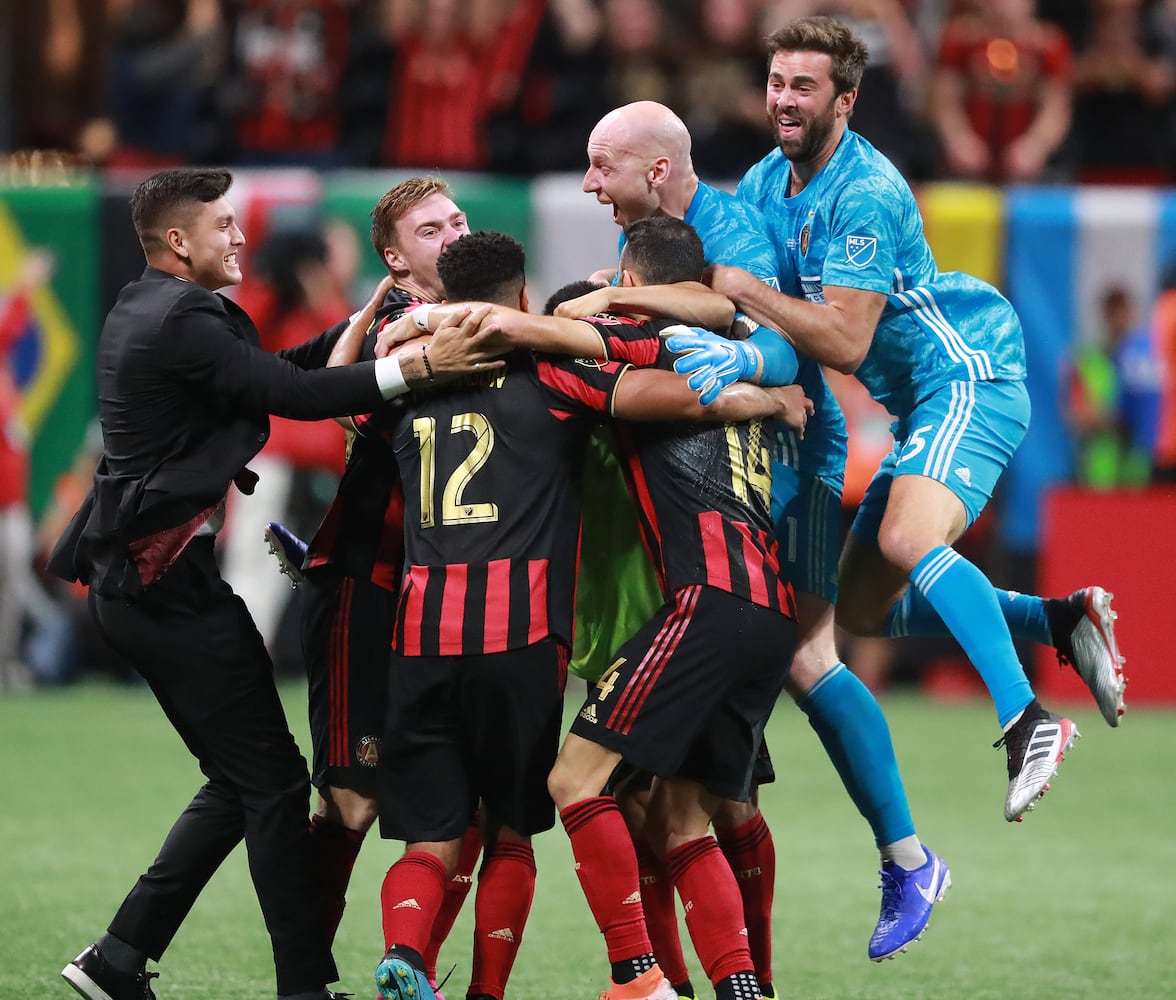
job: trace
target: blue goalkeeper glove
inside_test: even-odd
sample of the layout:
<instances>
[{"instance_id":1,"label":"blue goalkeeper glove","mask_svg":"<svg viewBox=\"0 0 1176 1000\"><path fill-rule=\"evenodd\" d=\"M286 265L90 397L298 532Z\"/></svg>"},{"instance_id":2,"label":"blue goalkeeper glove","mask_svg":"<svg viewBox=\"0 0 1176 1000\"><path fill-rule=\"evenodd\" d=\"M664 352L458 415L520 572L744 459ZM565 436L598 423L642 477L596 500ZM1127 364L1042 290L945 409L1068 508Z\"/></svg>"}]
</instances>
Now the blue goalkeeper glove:
<instances>
[{"instance_id":1,"label":"blue goalkeeper glove","mask_svg":"<svg viewBox=\"0 0 1176 1000\"><path fill-rule=\"evenodd\" d=\"M712 403L721 391L737 381L750 379L760 368L762 359L758 351L746 341L732 341L697 327L676 327L667 329L682 330L669 335L664 342L672 353L684 355L674 361L674 369L678 374L688 376L688 384L698 395L703 406Z\"/></svg>"}]
</instances>

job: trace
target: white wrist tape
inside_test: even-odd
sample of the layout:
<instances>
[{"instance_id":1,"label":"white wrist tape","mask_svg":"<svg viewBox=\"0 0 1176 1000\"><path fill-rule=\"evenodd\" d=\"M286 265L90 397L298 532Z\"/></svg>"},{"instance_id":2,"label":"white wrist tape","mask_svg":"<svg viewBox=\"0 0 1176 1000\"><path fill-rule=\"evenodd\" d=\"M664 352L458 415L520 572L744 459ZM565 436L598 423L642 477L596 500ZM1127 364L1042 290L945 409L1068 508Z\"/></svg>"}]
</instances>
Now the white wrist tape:
<instances>
[{"instance_id":1,"label":"white wrist tape","mask_svg":"<svg viewBox=\"0 0 1176 1000\"><path fill-rule=\"evenodd\" d=\"M410 314L417 329L426 332L430 332L429 323L429 317L435 305L431 303L418 306L412 310Z\"/></svg>"}]
</instances>

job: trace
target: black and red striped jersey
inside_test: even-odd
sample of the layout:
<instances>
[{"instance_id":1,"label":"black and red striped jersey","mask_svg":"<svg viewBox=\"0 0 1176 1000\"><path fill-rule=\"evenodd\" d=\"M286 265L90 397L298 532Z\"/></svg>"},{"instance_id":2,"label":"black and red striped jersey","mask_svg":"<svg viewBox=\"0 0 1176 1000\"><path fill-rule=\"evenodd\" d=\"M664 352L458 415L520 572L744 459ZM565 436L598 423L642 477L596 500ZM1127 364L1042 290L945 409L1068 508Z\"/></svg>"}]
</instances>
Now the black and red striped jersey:
<instances>
[{"instance_id":1,"label":"black and red striped jersey","mask_svg":"<svg viewBox=\"0 0 1176 1000\"><path fill-rule=\"evenodd\" d=\"M762 420L731 424L684 421L669 423L617 422L617 441L630 490L637 505L643 535L667 596L688 585L704 584L795 617L795 601L790 583L782 576L771 514L770 438ZM662 343L659 333L671 320L635 321L613 316L589 319L599 328L612 358L672 370L672 357Z\"/></svg>"},{"instance_id":2,"label":"black and red striped jersey","mask_svg":"<svg viewBox=\"0 0 1176 1000\"><path fill-rule=\"evenodd\" d=\"M390 435L397 418L395 400L374 413L353 418L356 430L349 433L347 462L335 496L310 543L306 568L327 566L346 576L367 580L390 591L398 586L404 557L403 525L404 497ZM403 289L394 288L381 306L364 345L362 359L374 358L375 332L421 302Z\"/></svg>"},{"instance_id":3,"label":"black and red striped jersey","mask_svg":"<svg viewBox=\"0 0 1176 1000\"><path fill-rule=\"evenodd\" d=\"M589 430L608 409L618 363L539 358L521 351L510 358L506 369L429 392L409 394L391 439L404 484L406 555L394 643L403 655L481 655L523 647L552 635L571 645L574 590L580 527L579 475Z\"/></svg>"}]
</instances>

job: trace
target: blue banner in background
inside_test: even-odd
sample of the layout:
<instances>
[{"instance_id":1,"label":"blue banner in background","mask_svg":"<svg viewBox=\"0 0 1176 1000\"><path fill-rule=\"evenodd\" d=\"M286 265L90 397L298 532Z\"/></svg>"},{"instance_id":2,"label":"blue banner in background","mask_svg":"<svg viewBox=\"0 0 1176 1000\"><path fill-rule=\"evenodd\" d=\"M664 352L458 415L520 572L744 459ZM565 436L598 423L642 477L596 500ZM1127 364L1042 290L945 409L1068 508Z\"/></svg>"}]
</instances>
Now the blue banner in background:
<instances>
[{"instance_id":1,"label":"blue banner in background","mask_svg":"<svg viewBox=\"0 0 1176 1000\"><path fill-rule=\"evenodd\" d=\"M1044 499L1048 490L1071 480L1074 444L1067 422L1067 371L1076 346L1103 335L1102 301L1109 290L1120 287L1134 299L1142 323L1150 317L1164 272L1176 266L1176 192L1154 188L1014 188L1006 194L1006 291L1023 321L1029 372L1028 385L1034 411L1029 430L1003 482L1001 533L1006 545L1017 551L1030 551L1038 548Z\"/></svg>"},{"instance_id":2,"label":"blue banner in background","mask_svg":"<svg viewBox=\"0 0 1176 1000\"><path fill-rule=\"evenodd\" d=\"M1076 221L1073 196L1069 192L1046 189L1025 189L1009 192L1006 204L1006 292L1020 315L1025 333L1028 374L1027 385L1032 405L1032 417L1026 437L1015 454L1002 483L1000 530L1006 545L1017 551L1035 550L1039 534L1040 503L1044 490L1070 477L1073 461L1072 443L1064 422L1062 375L1069 356L1075 322L1074 297L1070 292L1075 272Z\"/></svg>"}]
</instances>

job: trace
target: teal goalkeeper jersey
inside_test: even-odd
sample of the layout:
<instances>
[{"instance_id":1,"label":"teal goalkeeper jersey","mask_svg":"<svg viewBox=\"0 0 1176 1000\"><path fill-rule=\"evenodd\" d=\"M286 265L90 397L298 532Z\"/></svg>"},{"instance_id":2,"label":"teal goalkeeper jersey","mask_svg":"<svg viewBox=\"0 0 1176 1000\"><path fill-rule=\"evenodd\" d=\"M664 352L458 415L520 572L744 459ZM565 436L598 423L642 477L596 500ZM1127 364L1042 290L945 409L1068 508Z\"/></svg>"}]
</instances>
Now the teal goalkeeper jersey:
<instances>
[{"instance_id":1,"label":"teal goalkeeper jersey","mask_svg":"<svg viewBox=\"0 0 1176 1000\"><path fill-rule=\"evenodd\" d=\"M924 234L921 216L911 189L894 165L861 136L848 129L832 158L797 196L787 197L791 166L778 148L745 173L736 194L760 210L766 218L779 263L780 290L821 304L827 286L849 287L884 293L888 298L865 360L855 374L874 398L896 417L907 417L918 401L952 381L1022 381L1026 374L1023 335L1019 319L1009 302L991 284L959 272L939 272Z\"/></svg>"},{"instance_id":2,"label":"teal goalkeeper jersey","mask_svg":"<svg viewBox=\"0 0 1176 1000\"><path fill-rule=\"evenodd\" d=\"M781 268L776 248L771 238L767 219L754 204L701 181L683 219L694 228L702 241L706 262L743 268L774 288L782 288L777 276ZM802 355L796 380L814 402L816 409L809 421L803 438L787 428L778 428L773 458L777 461L793 467L800 475L821 477L840 491L843 480L847 449L846 423L841 408L827 385L820 366ZM618 246L624 249L623 235Z\"/></svg>"}]
</instances>

